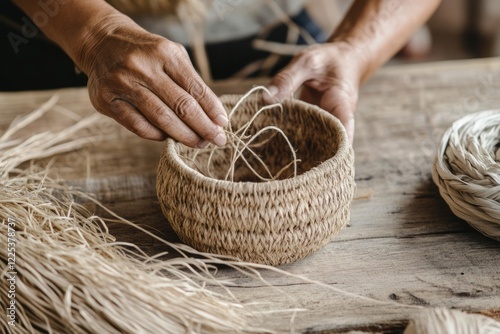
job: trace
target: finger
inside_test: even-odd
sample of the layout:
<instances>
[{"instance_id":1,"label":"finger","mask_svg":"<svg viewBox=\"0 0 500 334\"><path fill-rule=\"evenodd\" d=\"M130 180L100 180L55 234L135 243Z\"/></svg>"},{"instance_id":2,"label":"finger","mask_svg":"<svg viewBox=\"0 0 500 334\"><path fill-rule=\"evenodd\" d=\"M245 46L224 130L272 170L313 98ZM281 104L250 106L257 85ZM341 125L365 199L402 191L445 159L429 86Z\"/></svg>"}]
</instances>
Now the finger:
<instances>
[{"instance_id":1,"label":"finger","mask_svg":"<svg viewBox=\"0 0 500 334\"><path fill-rule=\"evenodd\" d=\"M294 58L286 67L277 74L274 77L268 86L269 91L274 99L281 100L287 97L291 97L302 85L304 82L314 78L311 69L306 65L311 62L307 60L310 58L309 53L305 54L301 53Z\"/></svg>"},{"instance_id":2,"label":"finger","mask_svg":"<svg viewBox=\"0 0 500 334\"><path fill-rule=\"evenodd\" d=\"M205 113L207 114L211 121L218 125L223 127L227 126L228 122L227 114L220 100L204 82L194 69L188 57L184 47L179 46L181 55L177 56L174 62L170 61L164 66L165 73L179 86L194 98Z\"/></svg>"},{"instance_id":3,"label":"finger","mask_svg":"<svg viewBox=\"0 0 500 334\"><path fill-rule=\"evenodd\" d=\"M352 144L353 142L354 133L355 129L355 121L354 114L352 113L337 113L337 117L344 126L345 129L349 140L349 143Z\"/></svg>"},{"instance_id":4,"label":"finger","mask_svg":"<svg viewBox=\"0 0 500 334\"><path fill-rule=\"evenodd\" d=\"M338 118L345 128L349 141L352 145L355 129L355 119L354 115L356 103L345 91L339 88L333 88L323 93L314 90L309 87L305 87L301 94L301 99L307 102L318 105L323 109L329 112L334 116Z\"/></svg>"},{"instance_id":5,"label":"finger","mask_svg":"<svg viewBox=\"0 0 500 334\"><path fill-rule=\"evenodd\" d=\"M226 141L226 137L222 128L214 123L204 111L196 99L195 99L183 89L176 84L171 78L165 75L162 80L158 80L150 89L180 120L202 138L219 146L225 145Z\"/></svg>"},{"instance_id":6,"label":"finger","mask_svg":"<svg viewBox=\"0 0 500 334\"><path fill-rule=\"evenodd\" d=\"M102 113L107 115L115 119L120 124L132 132L143 138L152 140L161 141L167 138L166 134L152 124L132 105L124 100L116 99L109 104L107 111Z\"/></svg>"},{"instance_id":7,"label":"finger","mask_svg":"<svg viewBox=\"0 0 500 334\"><path fill-rule=\"evenodd\" d=\"M141 113L147 119L157 128L166 133L174 139L190 147L204 147L207 143L205 139L201 137L198 133L187 124L168 106L154 93L144 86L134 87L134 94L131 98L131 102ZM183 97L175 97L176 103L181 107L174 107L183 110L191 110L191 102L182 102L187 100ZM220 131L217 125L211 124L217 131ZM212 142L219 140L213 138ZM185 94L187 96L193 100L189 95Z\"/></svg>"}]
</instances>

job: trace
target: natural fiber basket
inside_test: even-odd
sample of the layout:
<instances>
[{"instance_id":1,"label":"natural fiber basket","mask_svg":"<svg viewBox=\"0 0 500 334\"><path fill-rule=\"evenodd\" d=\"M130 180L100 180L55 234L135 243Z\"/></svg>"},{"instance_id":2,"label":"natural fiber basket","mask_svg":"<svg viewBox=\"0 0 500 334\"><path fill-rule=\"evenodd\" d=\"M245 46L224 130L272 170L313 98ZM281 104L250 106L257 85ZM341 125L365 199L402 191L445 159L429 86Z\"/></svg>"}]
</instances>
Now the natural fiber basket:
<instances>
[{"instance_id":1,"label":"natural fiber basket","mask_svg":"<svg viewBox=\"0 0 500 334\"><path fill-rule=\"evenodd\" d=\"M285 100L283 104L284 110L268 110L253 122L250 131L254 133L266 125L275 125L284 132L295 149L299 162L297 176L268 182L259 182L247 166L240 162L235 169L234 182L222 180L231 162L230 150L218 150L212 157L212 177L204 176L186 156L192 156L193 150L168 139L165 145L159 165L157 180L157 192L163 212L177 234L184 242L201 251L234 256L246 261L275 265L285 264L302 258L326 245L349 222L349 210L354 190L354 154L343 127L337 119L318 107L296 100ZM269 136L265 144L253 149L267 164L270 170L275 172L290 162L291 158L290 150L285 140L277 136ZM240 110L231 117L231 124L236 128L247 122L262 105L261 98L254 96L244 101ZM220 97L227 110L232 108L241 97L234 95ZM198 157L198 160L209 159L207 155ZM251 162L252 155L246 158Z\"/></svg>"},{"instance_id":2,"label":"natural fiber basket","mask_svg":"<svg viewBox=\"0 0 500 334\"><path fill-rule=\"evenodd\" d=\"M487 236L500 241L500 110L492 110L468 115L456 121L444 135L433 167L433 179L439 189L441 195L456 215L465 220L473 227Z\"/></svg>"}]
</instances>

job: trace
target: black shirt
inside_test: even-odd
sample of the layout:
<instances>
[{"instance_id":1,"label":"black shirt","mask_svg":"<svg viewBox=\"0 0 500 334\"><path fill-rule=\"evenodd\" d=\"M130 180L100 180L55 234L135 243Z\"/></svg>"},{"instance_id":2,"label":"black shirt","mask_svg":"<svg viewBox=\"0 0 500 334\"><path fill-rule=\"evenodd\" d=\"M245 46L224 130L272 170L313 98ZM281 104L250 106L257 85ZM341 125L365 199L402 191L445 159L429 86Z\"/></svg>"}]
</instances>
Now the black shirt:
<instances>
[{"instance_id":1,"label":"black shirt","mask_svg":"<svg viewBox=\"0 0 500 334\"><path fill-rule=\"evenodd\" d=\"M0 0L0 91L34 90L66 87L85 86L87 80L84 74L76 74L73 62L58 46L49 41L22 11L9 1L5 0Z\"/></svg>"}]
</instances>

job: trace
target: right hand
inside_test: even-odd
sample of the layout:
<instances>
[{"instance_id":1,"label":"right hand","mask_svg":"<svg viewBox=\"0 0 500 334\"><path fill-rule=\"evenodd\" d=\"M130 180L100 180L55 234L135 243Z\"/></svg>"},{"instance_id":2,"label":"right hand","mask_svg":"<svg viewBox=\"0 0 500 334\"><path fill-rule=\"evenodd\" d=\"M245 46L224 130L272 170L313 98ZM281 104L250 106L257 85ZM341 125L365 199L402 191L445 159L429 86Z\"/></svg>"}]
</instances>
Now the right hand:
<instances>
[{"instance_id":1,"label":"right hand","mask_svg":"<svg viewBox=\"0 0 500 334\"><path fill-rule=\"evenodd\" d=\"M346 42L333 42L309 46L294 57L291 62L272 79L269 88L275 98L279 100L292 96L298 89L302 87L300 99L318 106L336 116L344 126L350 142L353 142L355 126L355 119L354 115L358 98L358 94L364 63L363 59Z\"/></svg>"},{"instance_id":2,"label":"right hand","mask_svg":"<svg viewBox=\"0 0 500 334\"><path fill-rule=\"evenodd\" d=\"M169 136L188 146L195 147L204 147L210 142L220 146L225 144L226 138L223 129L228 123L227 116L222 104L215 94L211 91L195 71L183 46L156 35L149 33L138 26L130 19L121 15L117 15L91 29L77 56L76 63L88 76L88 86L91 102L99 112L111 117L131 131L144 138L154 140L163 140Z\"/></svg>"}]
</instances>

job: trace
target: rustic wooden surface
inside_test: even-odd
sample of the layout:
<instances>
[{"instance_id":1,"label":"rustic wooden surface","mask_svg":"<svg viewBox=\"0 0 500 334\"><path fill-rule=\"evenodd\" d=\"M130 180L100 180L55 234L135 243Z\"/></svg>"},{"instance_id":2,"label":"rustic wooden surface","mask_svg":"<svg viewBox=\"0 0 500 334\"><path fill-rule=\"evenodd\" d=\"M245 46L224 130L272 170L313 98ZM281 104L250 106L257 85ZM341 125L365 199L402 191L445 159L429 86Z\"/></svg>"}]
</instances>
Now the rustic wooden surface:
<instances>
[{"instance_id":1,"label":"rustic wooden surface","mask_svg":"<svg viewBox=\"0 0 500 334\"><path fill-rule=\"evenodd\" d=\"M455 308L500 318L500 244L481 235L451 213L431 181L431 166L437 145L445 129L456 119L471 112L500 107L500 58L391 67L381 70L362 90L358 107L355 142L357 186L363 192L373 192L372 198L353 201L350 226L327 246L312 256L281 268L293 273L302 274L336 288L383 302L370 301L341 294L322 287L271 272L263 272L264 277L280 289L271 288L231 270L222 269L220 275L235 278L235 286L232 290L242 302L272 302L267 308L305 308L291 321L291 314L276 314L262 320L272 328L310 333L333 333L357 330L400 333L410 317L420 310L417 306ZM155 194L155 175L161 144L138 139L105 118L96 128L95 132L117 134L118 138L57 158L57 171L75 185L93 192L111 208L123 216L151 229L168 240L178 241L162 216ZM0 132L17 116L28 113L55 92L0 93ZM60 105L81 114L93 112L85 89L59 90ZM113 226L112 231L119 240L134 241L152 254L166 249L159 243L122 226ZM27 131L39 131L63 124L65 118L56 113ZM215 86L216 93L244 92L249 87L248 83Z\"/></svg>"}]
</instances>

